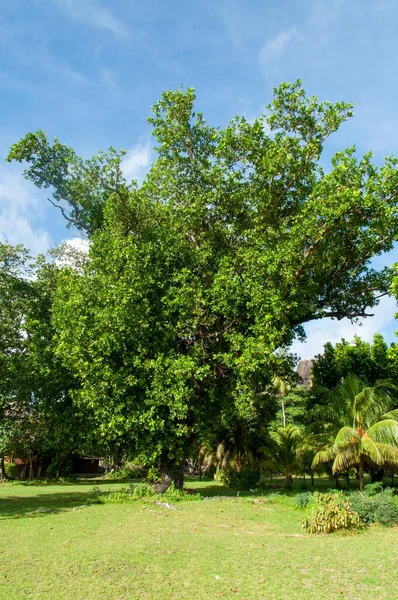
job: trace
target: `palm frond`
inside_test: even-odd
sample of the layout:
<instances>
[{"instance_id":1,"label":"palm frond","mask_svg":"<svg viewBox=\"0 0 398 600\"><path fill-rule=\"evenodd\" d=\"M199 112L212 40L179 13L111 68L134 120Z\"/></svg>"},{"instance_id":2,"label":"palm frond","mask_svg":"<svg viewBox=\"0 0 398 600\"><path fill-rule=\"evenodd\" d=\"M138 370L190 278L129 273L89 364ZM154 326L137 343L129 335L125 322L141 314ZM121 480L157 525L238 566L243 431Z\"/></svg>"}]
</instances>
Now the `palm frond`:
<instances>
[{"instance_id":1,"label":"palm frond","mask_svg":"<svg viewBox=\"0 0 398 600\"><path fill-rule=\"evenodd\" d=\"M398 467L398 448L387 445L389 444L375 443L382 457L384 465L392 467Z\"/></svg>"},{"instance_id":2,"label":"palm frond","mask_svg":"<svg viewBox=\"0 0 398 600\"><path fill-rule=\"evenodd\" d=\"M340 429L337 434L335 438L334 445L335 451L339 451L341 447L353 444L359 445L361 440L361 439L355 428L350 427L346 426Z\"/></svg>"},{"instance_id":3,"label":"palm frond","mask_svg":"<svg viewBox=\"0 0 398 600\"><path fill-rule=\"evenodd\" d=\"M311 469L315 469L319 464L329 462L335 459L336 453L334 446L331 444L324 447L319 451L316 454L311 465Z\"/></svg>"},{"instance_id":4,"label":"palm frond","mask_svg":"<svg viewBox=\"0 0 398 600\"><path fill-rule=\"evenodd\" d=\"M392 419L396 421L398 421L398 409L394 409L383 415L383 419Z\"/></svg>"},{"instance_id":5,"label":"palm frond","mask_svg":"<svg viewBox=\"0 0 398 600\"><path fill-rule=\"evenodd\" d=\"M391 419L385 419L374 424L368 429L367 434L375 441L383 444L387 444L398 447L398 421Z\"/></svg>"},{"instance_id":6,"label":"palm frond","mask_svg":"<svg viewBox=\"0 0 398 600\"><path fill-rule=\"evenodd\" d=\"M375 464L379 466L383 465L383 457L378 448L378 446L366 433L361 439L361 444L360 451L366 456Z\"/></svg>"},{"instance_id":7,"label":"palm frond","mask_svg":"<svg viewBox=\"0 0 398 600\"><path fill-rule=\"evenodd\" d=\"M358 448L353 446L349 446L343 450L338 452L334 460L332 468L333 473L344 472L357 465L359 460L359 453Z\"/></svg>"}]
</instances>

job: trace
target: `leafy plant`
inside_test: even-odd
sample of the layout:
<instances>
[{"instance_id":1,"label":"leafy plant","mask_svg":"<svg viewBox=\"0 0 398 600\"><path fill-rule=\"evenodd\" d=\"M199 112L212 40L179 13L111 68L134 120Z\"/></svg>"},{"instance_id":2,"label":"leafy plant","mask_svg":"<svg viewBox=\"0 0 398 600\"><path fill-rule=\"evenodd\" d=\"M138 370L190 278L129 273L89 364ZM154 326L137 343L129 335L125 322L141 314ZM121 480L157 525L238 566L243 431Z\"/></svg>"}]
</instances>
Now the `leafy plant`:
<instances>
[{"instance_id":1,"label":"leafy plant","mask_svg":"<svg viewBox=\"0 0 398 600\"><path fill-rule=\"evenodd\" d=\"M362 522L367 524L374 523L379 523L386 526L391 526L398 523L398 500L394 497L392 488L387 488L375 493L375 486L381 484L372 484L366 487L365 493L353 492L350 496L350 501L353 508L359 515Z\"/></svg>"},{"instance_id":2,"label":"leafy plant","mask_svg":"<svg viewBox=\"0 0 398 600\"><path fill-rule=\"evenodd\" d=\"M113 470L108 473L107 473L106 477L110 479L131 479L134 475L130 469L126 467L121 467L121 468L117 470Z\"/></svg>"},{"instance_id":3,"label":"leafy plant","mask_svg":"<svg viewBox=\"0 0 398 600\"><path fill-rule=\"evenodd\" d=\"M15 463L11 462L6 462L5 465L5 472L7 476L13 479L16 479L18 476L18 467Z\"/></svg>"},{"instance_id":4,"label":"leafy plant","mask_svg":"<svg viewBox=\"0 0 398 600\"><path fill-rule=\"evenodd\" d=\"M345 529L347 530L356 529L360 526L360 519L358 513L353 510L349 500L340 494L334 493L325 493L315 492L308 506L308 514L302 526L310 533L331 533L338 530Z\"/></svg>"},{"instance_id":5,"label":"leafy plant","mask_svg":"<svg viewBox=\"0 0 398 600\"><path fill-rule=\"evenodd\" d=\"M246 417L272 407L275 400L263 394L274 373L275 350L291 342L311 319L364 316L390 286L390 271L373 269L370 258L391 249L397 236L398 216L396 209L397 159L389 157L381 167L373 166L370 153L358 160L353 147L335 154L325 174L322 156L324 142L353 114L351 104L323 102L306 95L300 81L279 86L265 115L251 122L239 116L223 129L211 127L196 109L194 89L165 92L153 108L150 120L157 143L157 157L142 185L123 179L121 164L124 154L111 150L84 161L58 140L50 141L43 132L29 133L11 148L7 160L25 163L24 176L40 188L52 188L52 201L71 224L90 236L90 258L78 269L62 268L51 313L57 357L79 385L79 406L91 410L101 429L101 439L126 443L133 454L143 454L148 462L158 461L164 474L182 488L184 461L219 420L221 424L236 415Z\"/></svg>"},{"instance_id":6,"label":"leafy plant","mask_svg":"<svg viewBox=\"0 0 398 600\"><path fill-rule=\"evenodd\" d=\"M148 470L146 477L147 482L154 483L160 482L161 480L158 469L157 468L152 466Z\"/></svg>"},{"instance_id":7,"label":"leafy plant","mask_svg":"<svg viewBox=\"0 0 398 600\"><path fill-rule=\"evenodd\" d=\"M302 509L306 508L311 500L312 494L309 492L303 492L305 493L300 493L295 495L293 499L293 502L296 507Z\"/></svg>"},{"instance_id":8,"label":"leafy plant","mask_svg":"<svg viewBox=\"0 0 398 600\"><path fill-rule=\"evenodd\" d=\"M217 476L217 480L229 487L240 490L248 490L256 486L260 479L260 473L256 470L249 466L248 466L239 471L231 467L227 467L224 469L220 470Z\"/></svg>"},{"instance_id":9,"label":"leafy plant","mask_svg":"<svg viewBox=\"0 0 398 600\"><path fill-rule=\"evenodd\" d=\"M139 499L151 497L155 496L155 491L152 485L146 482L136 484L132 484L129 488L129 493L133 499Z\"/></svg>"}]
</instances>

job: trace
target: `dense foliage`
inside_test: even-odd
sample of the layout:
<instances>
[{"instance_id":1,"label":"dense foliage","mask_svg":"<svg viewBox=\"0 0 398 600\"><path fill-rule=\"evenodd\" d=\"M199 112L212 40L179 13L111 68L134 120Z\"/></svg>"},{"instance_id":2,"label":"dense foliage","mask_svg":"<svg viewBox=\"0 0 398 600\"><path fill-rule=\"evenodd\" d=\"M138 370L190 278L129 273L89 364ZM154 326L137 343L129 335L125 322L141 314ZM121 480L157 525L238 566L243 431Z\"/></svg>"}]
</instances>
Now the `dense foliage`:
<instances>
[{"instance_id":1,"label":"dense foliage","mask_svg":"<svg viewBox=\"0 0 398 600\"><path fill-rule=\"evenodd\" d=\"M96 444L93 438L95 426L93 415L86 407L80 409L72 401L73 392L80 386L78 380L55 353L54 333L51 316L58 267L54 264L46 264L42 258L32 260L25 250L19 247L14 248L0 244L0 280L2 309L0 315L0 412L0 453L32 459L47 454L51 457L51 470L55 475L70 469L73 454L85 450L93 450Z\"/></svg>"},{"instance_id":2,"label":"dense foliage","mask_svg":"<svg viewBox=\"0 0 398 600\"><path fill-rule=\"evenodd\" d=\"M286 353L279 351L303 334L303 325L312 319L366 316L382 294L389 292L391 269L374 270L371 257L390 250L398 233L397 189L398 183L397 160L389 157L380 168L372 164L370 153L358 160L354 147L334 154L328 173L321 167L323 144L352 113L350 104L322 102L306 96L299 82L278 87L264 116L251 122L237 117L224 129L213 127L194 109L195 95L193 89L166 92L152 110L150 121L157 144L157 158L141 186L124 181L121 168L122 154L112 150L85 161L56 139L51 145L43 132L30 133L11 148L8 159L28 163L24 175L40 187L53 188L53 201L71 224L90 235L89 258L75 266L45 267L32 287L42 285L41 298L50 299L40 316L30 319L32 372L37 374L34 395L49 414L61 404L72 417L87 415L88 430L97 432L102 446L144 457L146 462L159 465L164 476L182 487L184 458L200 455L201 448L224 444L240 470L249 455L257 455L260 437L269 451L282 452L282 439L267 439L267 431L282 410L282 425L290 426L295 411L303 426L306 403L298 393L288 403L285 392L276 392L275 380L294 382ZM283 469L288 479L297 467L299 445L291 447L292 463ZM60 428L55 435L62 437L63 422L55 421ZM334 385L330 377L321 384Z\"/></svg>"}]
</instances>

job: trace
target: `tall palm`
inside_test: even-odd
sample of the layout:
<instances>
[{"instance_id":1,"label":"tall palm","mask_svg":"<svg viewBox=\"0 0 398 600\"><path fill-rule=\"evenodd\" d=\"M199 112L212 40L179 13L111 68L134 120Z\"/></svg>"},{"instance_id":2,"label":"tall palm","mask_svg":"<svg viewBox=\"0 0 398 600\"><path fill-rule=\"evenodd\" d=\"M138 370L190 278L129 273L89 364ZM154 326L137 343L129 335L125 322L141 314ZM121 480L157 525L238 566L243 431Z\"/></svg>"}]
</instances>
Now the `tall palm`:
<instances>
[{"instance_id":1,"label":"tall palm","mask_svg":"<svg viewBox=\"0 0 398 600\"><path fill-rule=\"evenodd\" d=\"M272 385L275 391L281 400L282 417L282 421L283 427L286 427L286 421L285 402L284 397L288 394L292 387L290 383L285 379L279 376L275 376L272 381Z\"/></svg>"},{"instance_id":2,"label":"tall palm","mask_svg":"<svg viewBox=\"0 0 398 600\"><path fill-rule=\"evenodd\" d=\"M358 468L361 492L364 488L364 469L366 461L380 467L386 464L398 466L398 410L393 410L394 402L389 392L395 387L387 382L379 382L370 388L356 376L350 375L342 380L335 390L333 400L328 408L323 407L325 419L340 425L333 441L322 448L315 456L312 466L314 469L318 464L333 460L333 473L346 471L354 467Z\"/></svg>"},{"instance_id":3,"label":"tall palm","mask_svg":"<svg viewBox=\"0 0 398 600\"><path fill-rule=\"evenodd\" d=\"M287 483L291 485L293 474L300 470L300 452L303 446L303 434L300 429L292 425L288 425L285 427L279 427L276 431L271 433L270 439L267 445L263 450L266 465L272 468L273 472L280 472L284 474Z\"/></svg>"},{"instance_id":4,"label":"tall palm","mask_svg":"<svg viewBox=\"0 0 398 600\"><path fill-rule=\"evenodd\" d=\"M247 420L243 419L235 418L230 425L230 427L219 436L220 441L215 445L204 451L204 462L217 466L217 472L229 466L238 471L242 470L246 465L254 465L259 457L259 449L264 445L264 440L263 427L259 427L256 419Z\"/></svg>"}]
</instances>

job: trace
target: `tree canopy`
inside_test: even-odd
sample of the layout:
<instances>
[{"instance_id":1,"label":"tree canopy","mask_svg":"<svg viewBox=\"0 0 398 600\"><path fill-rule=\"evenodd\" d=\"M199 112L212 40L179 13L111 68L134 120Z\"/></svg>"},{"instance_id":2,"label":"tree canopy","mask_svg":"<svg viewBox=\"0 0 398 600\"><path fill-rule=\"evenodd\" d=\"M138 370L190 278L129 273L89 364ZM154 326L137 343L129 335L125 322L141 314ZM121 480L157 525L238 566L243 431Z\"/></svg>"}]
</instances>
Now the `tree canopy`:
<instances>
[{"instance_id":1,"label":"tree canopy","mask_svg":"<svg viewBox=\"0 0 398 600\"><path fill-rule=\"evenodd\" d=\"M152 109L150 121L157 144L157 158L141 186L125 182L121 173L122 155L113 150L85 161L57 140L51 145L43 133L29 134L10 149L9 160L27 161L26 177L41 187L53 187L53 197L71 224L90 234L89 259L80 270L64 268L59 275L53 311L58 356L81 380L77 399L95 410L103 436L127 436L133 448L164 465L181 463L189 450L233 418L254 419L260 412L267 422L274 416L276 405L266 392L281 363L275 351L303 334L302 325L311 320L326 317L355 319L366 314L390 288L390 269L375 270L370 263L373 256L391 249L398 232L397 190L398 184L397 158L388 157L380 168L372 164L370 153L358 160L354 147L336 153L327 172L320 166L324 142L353 114L351 104L322 102L306 96L300 81L275 88L274 99L264 116L251 122L238 116L223 129L207 124L202 114L195 112L193 89L165 92Z\"/></svg>"},{"instance_id":2,"label":"tree canopy","mask_svg":"<svg viewBox=\"0 0 398 600\"><path fill-rule=\"evenodd\" d=\"M381 334L374 334L373 343L368 343L356 335L351 343L343 339L334 346L330 343L325 344L323 354L317 356L313 363L312 370L312 381L314 386L320 386L330 389L338 385L341 379L349 375L355 375L372 386L376 381L394 377L396 372L396 361L394 357L394 344L388 347Z\"/></svg>"}]
</instances>

